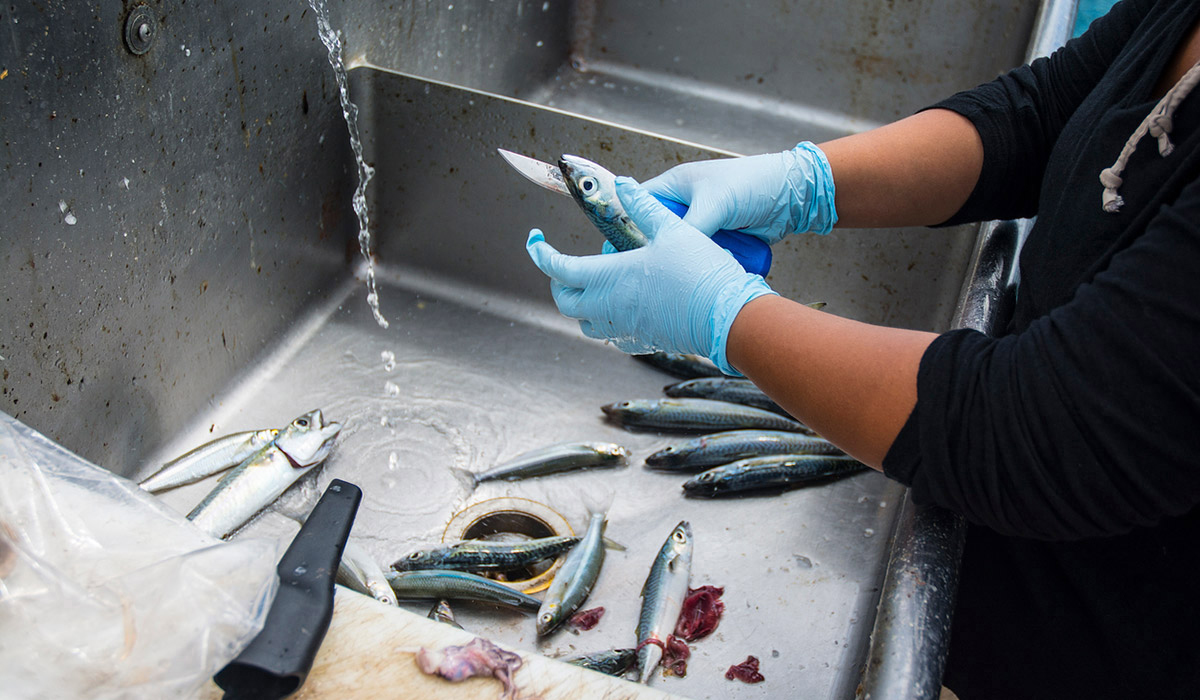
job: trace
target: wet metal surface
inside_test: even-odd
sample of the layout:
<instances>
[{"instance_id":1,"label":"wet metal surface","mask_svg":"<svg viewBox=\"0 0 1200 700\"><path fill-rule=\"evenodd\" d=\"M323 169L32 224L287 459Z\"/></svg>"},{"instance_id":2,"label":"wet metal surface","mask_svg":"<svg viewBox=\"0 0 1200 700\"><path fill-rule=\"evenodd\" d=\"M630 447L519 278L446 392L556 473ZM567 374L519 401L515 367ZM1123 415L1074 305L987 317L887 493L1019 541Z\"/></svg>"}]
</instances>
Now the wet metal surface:
<instances>
[{"instance_id":1,"label":"wet metal surface","mask_svg":"<svg viewBox=\"0 0 1200 700\"><path fill-rule=\"evenodd\" d=\"M345 478L365 491L354 536L385 565L418 545L436 542L454 513L491 497L516 495L545 503L581 531L588 507L611 499L609 536L629 549L611 552L589 604L609 609L595 630L536 641L532 618L464 606L458 618L469 629L518 646L557 655L631 644L641 585L656 549L679 518L691 520L698 544L692 582L725 586L726 616L714 636L696 643L689 678L656 680L656 687L692 697L849 697L860 680L904 490L874 472L777 496L714 502L683 500L679 477L643 470L639 461L668 440L607 425L598 406L615 400L658 397L670 378L582 335L558 313L523 247L527 229L537 225L564 251L593 253L601 239L569 201L522 182L494 153L499 146L548 160L569 151L642 179L684 160L782 148L868 128L984 80L1021 59L1037 3L906 2L638 4L615 0L426 3L334 0L334 25L343 29L370 160L378 170L370 192L387 330L372 322L354 266L359 261L350 204L354 170L326 54L304 3L154 1L152 26L131 54L124 27L135 4L98 5L50 0L0 7L0 196L9 205L0 227L0 408L90 459L128 476L145 476L161 462L223 433L276 426L316 406L346 427L328 464L245 531L287 537L330 478ZM783 294L864 321L932 330L949 328L973 251L975 228L842 231L830 237L797 236L777 246L770 284ZM564 440L612 440L634 451L628 468L466 488L452 469L482 469L527 450ZM762 659L763 685L730 684L721 674L750 654ZM200 500L211 480L167 495L183 513ZM942 610L915 606L896 629L923 625ZM908 648L918 661L935 652L920 643Z\"/></svg>"},{"instance_id":2,"label":"wet metal surface","mask_svg":"<svg viewBox=\"0 0 1200 700\"><path fill-rule=\"evenodd\" d=\"M446 284L405 269L383 268L382 298L394 321L387 331L374 324L355 287L344 300L312 315L308 331L289 340L164 451L164 456L215 433L275 423L299 406L318 406L345 426L334 451L317 477L284 497L285 509L304 510L332 477L356 484L365 492L352 535L384 564L422 545L439 541L451 516L473 503L500 496L528 497L560 512L578 533L585 529L587 508L610 502L608 536L628 549L610 552L587 607L604 606L608 611L595 629L577 634L561 630L539 644L532 616L463 605L455 606L458 620L469 631L554 656L633 644L641 584L663 539L681 518L692 522L696 543L692 583L724 586L727 611L715 635L696 643L687 679L656 679L655 687L692 697L848 697L858 679L902 488L873 472L785 494L725 501L685 500L679 487L686 477L646 471L640 461L672 438L630 431L605 423L599 405L624 398L656 397L671 378L603 344L583 338L569 322L541 307L530 307L518 299ZM613 440L634 451L630 467L480 485L471 493L451 468L480 470L534 447L569 440ZM724 670L751 654L761 658L767 682L755 687L724 681ZM297 525L282 514L267 512L242 534L287 536ZM213 484L211 480L164 495L183 513ZM391 371L384 366L384 352L395 356ZM424 615L428 602L409 608Z\"/></svg>"}]
</instances>

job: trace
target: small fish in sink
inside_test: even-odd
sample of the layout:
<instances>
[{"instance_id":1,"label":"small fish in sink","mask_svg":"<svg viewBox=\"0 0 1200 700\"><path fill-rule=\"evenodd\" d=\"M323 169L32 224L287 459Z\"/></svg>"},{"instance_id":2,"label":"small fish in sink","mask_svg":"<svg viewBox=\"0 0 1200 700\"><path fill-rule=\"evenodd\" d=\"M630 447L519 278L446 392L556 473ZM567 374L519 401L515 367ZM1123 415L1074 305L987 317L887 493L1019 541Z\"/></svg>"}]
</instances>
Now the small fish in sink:
<instances>
[{"instance_id":1,"label":"small fish in sink","mask_svg":"<svg viewBox=\"0 0 1200 700\"><path fill-rule=\"evenodd\" d=\"M268 447L244 461L223 477L213 490L186 517L213 537L223 538L244 524L257 513L280 496L285 490L323 461L331 451L342 426L336 422L326 423L321 410L317 409L304 414L293 420Z\"/></svg>"},{"instance_id":2,"label":"small fish in sink","mask_svg":"<svg viewBox=\"0 0 1200 700\"><path fill-rule=\"evenodd\" d=\"M495 480L516 480L575 470L622 466L627 463L630 453L628 449L615 443L597 442L563 442L529 451L481 473L476 473L465 470L456 470L456 474L473 487L479 483Z\"/></svg>"},{"instance_id":3,"label":"small fish in sink","mask_svg":"<svg viewBox=\"0 0 1200 700\"><path fill-rule=\"evenodd\" d=\"M280 433L277 428L234 433L211 441L163 464L159 470L139 483L142 488L151 493L156 493L195 482L235 466L265 449L273 443Z\"/></svg>"},{"instance_id":4,"label":"small fish in sink","mask_svg":"<svg viewBox=\"0 0 1200 700\"><path fill-rule=\"evenodd\" d=\"M669 638L676 627L689 587L691 562L693 554L693 542L691 526L687 521L681 521L671 532L656 557L642 590L642 604L637 629L637 655L639 682L646 683L668 651Z\"/></svg>"},{"instance_id":5,"label":"small fish in sink","mask_svg":"<svg viewBox=\"0 0 1200 700\"><path fill-rule=\"evenodd\" d=\"M481 540L468 540L440 547L415 551L392 563L391 568L397 571L409 571L433 569L469 571L509 571L518 570L542 560L557 556L575 546L581 539L575 536L553 536L517 542L497 542Z\"/></svg>"},{"instance_id":6,"label":"small fish in sink","mask_svg":"<svg viewBox=\"0 0 1200 700\"><path fill-rule=\"evenodd\" d=\"M707 432L738 429L754 429L781 430L795 432L810 432L805 426L791 419L772 412L739 404L696 398L669 398L665 399L646 399L618 402L602 406L602 410L611 420L627 427L647 429L694 432Z\"/></svg>"}]
</instances>

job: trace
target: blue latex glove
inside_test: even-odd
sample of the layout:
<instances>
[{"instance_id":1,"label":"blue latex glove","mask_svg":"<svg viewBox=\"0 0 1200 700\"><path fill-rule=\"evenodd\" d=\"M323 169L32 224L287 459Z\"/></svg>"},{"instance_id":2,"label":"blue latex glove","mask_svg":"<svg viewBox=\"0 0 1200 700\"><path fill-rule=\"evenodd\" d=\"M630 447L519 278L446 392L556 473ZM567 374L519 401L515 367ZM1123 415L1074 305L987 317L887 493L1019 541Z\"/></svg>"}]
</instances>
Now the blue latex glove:
<instances>
[{"instance_id":1,"label":"blue latex glove","mask_svg":"<svg viewBox=\"0 0 1200 700\"><path fill-rule=\"evenodd\" d=\"M589 337L608 340L629 354L662 351L688 353L708 357L726 374L737 375L726 359L725 348L729 330L742 307L754 298L774 293L760 276L747 273L728 252L668 210L630 178L617 177L617 193L632 221L651 239L646 247L608 254L578 257L561 254L546 242L540 229L531 230L526 247L536 266L551 278L551 292L561 313L580 322L580 329Z\"/></svg>"},{"instance_id":2,"label":"blue latex glove","mask_svg":"<svg viewBox=\"0 0 1200 700\"><path fill-rule=\"evenodd\" d=\"M709 235L720 229L738 230L758 237L769 244L774 244L790 233L809 232L828 235L836 222L835 191L831 169L825 155L811 142L802 142L790 151L746 157L701 161L679 165L646 182L643 187L653 194L680 202L690 207L682 220Z\"/></svg>"}]
</instances>

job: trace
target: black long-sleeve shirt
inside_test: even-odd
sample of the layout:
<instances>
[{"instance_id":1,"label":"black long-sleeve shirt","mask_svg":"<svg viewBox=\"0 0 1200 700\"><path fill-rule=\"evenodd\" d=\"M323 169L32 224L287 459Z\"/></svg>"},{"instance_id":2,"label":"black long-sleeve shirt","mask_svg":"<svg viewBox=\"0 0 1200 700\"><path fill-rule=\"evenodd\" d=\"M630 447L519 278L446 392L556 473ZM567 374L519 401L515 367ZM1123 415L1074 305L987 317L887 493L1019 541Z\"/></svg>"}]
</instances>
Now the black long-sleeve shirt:
<instances>
[{"instance_id":1,"label":"black long-sleeve shirt","mask_svg":"<svg viewBox=\"0 0 1200 700\"><path fill-rule=\"evenodd\" d=\"M970 522L946 679L964 700L995 698L1200 698L1200 608L1194 594L1200 583L1200 460L1200 89L1186 99L1174 116L1173 153L1163 158L1153 137L1144 137L1122 173L1124 207L1116 214L1102 211L1099 173L1114 162L1126 141L1158 100L1153 91L1165 68L1200 17L1200 2L1184 0L1126 0L1054 55L938 104L972 120L984 144L984 170L969 200L951 222L1038 216L1021 256L1021 278L1014 318L1005 336L993 339L968 330L939 336L921 359L916 407L884 460L885 473L911 486L916 501L937 503L964 515Z\"/></svg>"}]
</instances>

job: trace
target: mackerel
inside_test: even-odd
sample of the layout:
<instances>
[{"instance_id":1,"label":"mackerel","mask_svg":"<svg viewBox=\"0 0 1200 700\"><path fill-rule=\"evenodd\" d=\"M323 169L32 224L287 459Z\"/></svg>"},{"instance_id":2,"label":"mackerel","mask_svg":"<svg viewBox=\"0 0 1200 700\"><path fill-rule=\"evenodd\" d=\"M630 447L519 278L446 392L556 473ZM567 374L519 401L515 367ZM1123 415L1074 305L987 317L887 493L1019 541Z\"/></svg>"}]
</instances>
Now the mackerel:
<instances>
[{"instance_id":1,"label":"mackerel","mask_svg":"<svg viewBox=\"0 0 1200 700\"><path fill-rule=\"evenodd\" d=\"M660 470L681 472L698 471L750 457L784 454L805 454L835 456L844 454L841 449L821 437L786 431L756 430L736 430L709 434L669 445L646 457L645 463L648 468Z\"/></svg>"},{"instance_id":2,"label":"mackerel","mask_svg":"<svg viewBox=\"0 0 1200 700\"><path fill-rule=\"evenodd\" d=\"M280 433L278 429L261 430L240 432L215 439L163 464L159 470L139 483L142 488L151 493L156 493L195 482L235 466L269 447Z\"/></svg>"},{"instance_id":3,"label":"mackerel","mask_svg":"<svg viewBox=\"0 0 1200 700\"><path fill-rule=\"evenodd\" d=\"M588 596L598 577L605 557L605 546L603 540L606 518L604 512L590 514L589 525L581 542L568 553L552 582L539 609L536 623L538 636L544 636L552 631L573 614Z\"/></svg>"},{"instance_id":4,"label":"mackerel","mask_svg":"<svg viewBox=\"0 0 1200 700\"><path fill-rule=\"evenodd\" d=\"M791 417L787 412L750 380L742 378L724 377L701 377L668 385L663 389L666 396L674 398L703 398L741 404L774 412Z\"/></svg>"},{"instance_id":5,"label":"mackerel","mask_svg":"<svg viewBox=\"0 0 1200 700\"><path fill-rule=\"evenodd\" d=\"M590 653L563 659L566 663L578 666L609 675L619 677L624 675L632 665L636 658L636 650L632 648L623 648Z\"/></svg>"},{"instance_id":6,"label":"mackerel","mask_svg":"<svg viewBox=\"0 0 1200 700\"><path fill-rule=\"evenodd\" d=\"M631 455L626 448L615 443L595 442L568 442L555 444L527 452L482 473L465 472L464 477L476 484L493 480L515 480L580 469L623 466Z\"/></svg>"},{"instance_id":7,"label":"mackerel","mask_svg":"<svg viewBox=\"0 0 1200 700\"><path fill-rule=\"evenodd\" d=\"M642 361L674 376L684 379L703 377L725 377L724 373L708 360L699 356L677 353L660 352L632 355L636 359Z\"/></svg>"},{"instance_id":8,"label":"mackerel","mask_svg":"<svg viewBox=\"0 0 1200 700\"><path fill-rule=\"evenodd\" d=\"M436 602L427 615L429 619L449 625L458 629L464 629L456 620L452 608L447 600L441 599Z\"/></svg>"},{"instance_id":9,"label":"mackerel","mask_svg":"<svg viewBox=\"0 0 1200 700\"><path fill-rule=\"evenodd\" d=\"M559 161L559 167L569 191L589 219L617 251L624 251L645 246L650 240L634 223L627 214L617 194L614 174L596 163L575 155L562 155Z\"/></svg>"},{"instance_id":10,"label":"mackerel","mask_svg":"<svg viewBox=\"0 0 1200 700\"><path fill-rule=\"evenodd\" d=\"M568 550L581 540L575 536L554 536L518 542L496 542L480 540L469 540L442 547L415 551L391 564L391 568L397 571L408 571L434 569L468 571L510 571L520 569L541 560L556 556Z\"/></svg>"},{"instance_id":11,"label":"mackerel","mask_svg":"<svg viewBox=\"0 0 1200 700\"><path fill-rule=\"evenodd\" d=\"M321 412L318 408L297 418L265 449L248 458L224 476L213 490L186 516L203 530L214 537L223 538L245 523L258 512L280 496L286 489L319 464L327 457L341 428L339 423L333 422L326 424Z\"/></svg>"},{"instance_id":12,"label":"mackerel","mask_svg":"<svg viewBox=\"0 0 1200 700\"><path fill-rule=\"evenodd\" d=\"M497 582L471 573L445 570L424 570L420 571L399 572L391 571L385 572L385 577L399 599L406 600L416 599L461 600L492 603L535 612L542 605L538 599Z\"/></svg>"},{"instance_id":13,"label":"mackerel","mask_svg":"<svg viewBox=\"0 0 1200 700\"><path fill-rule=\"evenodd\" d=\"M799 485L828 477L855 473L868 469L867 465L847 456L779 455L771 455L744 459L708 470L687 481L683 486L685 494L691 496L714 497L764 489L776 489Z\"/></svg>"},{"instance_id":14,"label":"mackerel","mask_svg":"<svg viewBox=\"0 0 1200 700\"><path fill-rule=\"evenodd\" d=\"M614 421L629 427L675 431L700 432L754 428L809 433L809 429L799 422L772 412L739 404L696 398L669 398L626 401L602 406L602 410Z\"/></svg>"},{"instance_id":15,"label":"mackerel","mask_svg":"<svg viewBox=\"0 0 1200 700\"><path fill-rule=\"evenodd\" d=\"M687 521L681 521L674 529L664 543L655 559L641 593L642 603L637 629L637 654L639 682L646 683L658 665L663 655L668 636L674 631L689 587L691 562L693 553L693 540L690 525Z\"/></svg>"},{"instance_id":16,"label":"mackerel","mask_svg":"<svg viewBox=\"0 0 1200 700\"><path fill-rule=\"evenodd\" d=\"M372 597L386 604L396 606L398 602L394 593L386 580L382 569L374 558L352 539L348 539L345 545L336 576L336 582L358 592Z\"/></svg>"}]
</instances>

